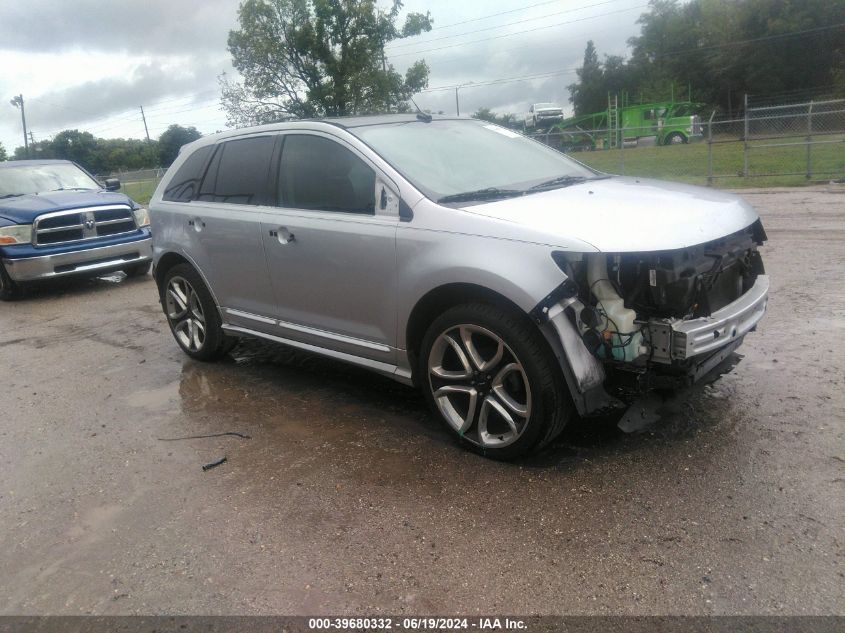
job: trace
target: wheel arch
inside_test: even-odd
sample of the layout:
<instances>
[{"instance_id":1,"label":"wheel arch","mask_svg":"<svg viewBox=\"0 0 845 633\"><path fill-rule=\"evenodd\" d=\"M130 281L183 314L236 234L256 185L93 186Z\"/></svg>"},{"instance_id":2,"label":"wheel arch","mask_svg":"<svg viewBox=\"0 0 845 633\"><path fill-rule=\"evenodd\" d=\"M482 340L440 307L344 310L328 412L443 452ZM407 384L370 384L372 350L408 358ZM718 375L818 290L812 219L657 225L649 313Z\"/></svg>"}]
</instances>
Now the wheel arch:
<instances>
[{"instance_id":1,"label":"wheel arch","mask_svg":"<svg viewBox=\"0 0 845 633\"><path fill-rule=\"evenodd\" d=\"M417 301L410 313L405 329L405 342L411 368L415 368L424 336L431 323L442 313L452 307L466 303L485 303L495 305L516 312L528 318L528 314L513 301L500 293L478 284L462 282L455 282L442 285L430 290Z\"/></svg>"},{"instance_id":2,"label":"wheel arch","mask_svg":"<svg viewBox=\"0 0 845 633\"><path fill-rule=\"evenodd\" d=\"M174 252L167 252L160 257L155 266L154 271L154 278L160 290L168 271L177 265L182 264L187 264L196 269L196 267L191 261L181 254Z\"/></svg>"},{"instance_id":3,"label":"wheel arch","mask_svg":"<svg viewBox=\"0 0 845 633\"><path fill-rule=\"evenodd\" d=\"M154 266L153 275L160 294L167 272L177 265L186 264L193 268L202 279L212 298L223 320L223 312L214 290L208 279L200 267L189 257L182 253L174 251L168 251L161 255L157 260Z\"/></svg>"}]
</instances>

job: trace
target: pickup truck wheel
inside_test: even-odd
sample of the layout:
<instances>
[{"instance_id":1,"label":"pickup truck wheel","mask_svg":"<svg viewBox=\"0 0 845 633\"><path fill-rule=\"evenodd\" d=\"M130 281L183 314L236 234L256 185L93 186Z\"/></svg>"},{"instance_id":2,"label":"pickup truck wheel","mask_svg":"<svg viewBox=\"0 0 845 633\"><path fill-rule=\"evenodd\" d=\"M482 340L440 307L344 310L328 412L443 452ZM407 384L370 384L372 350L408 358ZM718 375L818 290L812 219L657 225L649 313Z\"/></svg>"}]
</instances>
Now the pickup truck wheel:
<instances>
[{"instance_id":1,"label":"pickup truck wheel","mask_svg":"<svg viewBox=\"0 0 845 633\"><path fill-rule=\"evenodd\" d=\"M20 292L20 286L11 279L5 269L4 265L0 261L0 300L5 301L13 300L19 296Z\"/></svg>"},{"instance_id":2,"label":"pickup truck wheel","mask_svg":"<svg viewBox=\"0 0 845 633\"><path fill-rule=\"evenodd\" d=\"M136 277L143 276L147 275L150 271L152 265L153 264L149 261L129 266L123 269L125 274L129 277Z\"/></svg>"},{"instance_id":3,"label":"pickup truck wheel","mask_svg":"<svg viewBox=\"0 0 845 633\"><path fill-rule=\"evenodd\" d=\"M418 370L421 384L430 406L465 446L492 458L506 460L515 459L545 446L560 433L573 412L573 405L566 390L560 368L539 331L525 316L486 304L465 304L450 309L433 322L423 339Z\"/></svg>"},{"instance_id":4,"label":"pickup truck wheel","mask_svg":"<svg viewBox=\"0 0 845 633\"><path fill-rule=\"evenodd\" d=\"M172 333L178 344L186 354L198 360L208 361L215 360L223 356L233 347L236 340L225 335L222 329L219 312L210 292L199 274L189 264L180 264L170 269L166 274L160 290L161 302Z\"/></svg>"}]
</instances>

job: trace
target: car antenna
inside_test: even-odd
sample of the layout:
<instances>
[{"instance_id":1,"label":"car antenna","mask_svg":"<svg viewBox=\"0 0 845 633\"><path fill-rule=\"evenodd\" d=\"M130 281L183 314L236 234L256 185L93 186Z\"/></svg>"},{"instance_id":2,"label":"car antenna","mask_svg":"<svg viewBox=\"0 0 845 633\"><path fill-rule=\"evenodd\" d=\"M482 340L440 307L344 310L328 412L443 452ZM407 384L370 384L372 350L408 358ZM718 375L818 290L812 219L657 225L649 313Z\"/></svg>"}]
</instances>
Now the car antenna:
<instances>
[{"instance_id":1,"label":"car antenna","mask_svg":"<svg viewBox=\"0 0 845 633\"><path fill-rule=\"evenodd\" d=\"M431 114L422 111L416 103L413 98L414 97L409 97L414 106L415 106L417 111L416 116L417 119L424 122L431 122L433 118Z\"/></svg>"}]
</instances>

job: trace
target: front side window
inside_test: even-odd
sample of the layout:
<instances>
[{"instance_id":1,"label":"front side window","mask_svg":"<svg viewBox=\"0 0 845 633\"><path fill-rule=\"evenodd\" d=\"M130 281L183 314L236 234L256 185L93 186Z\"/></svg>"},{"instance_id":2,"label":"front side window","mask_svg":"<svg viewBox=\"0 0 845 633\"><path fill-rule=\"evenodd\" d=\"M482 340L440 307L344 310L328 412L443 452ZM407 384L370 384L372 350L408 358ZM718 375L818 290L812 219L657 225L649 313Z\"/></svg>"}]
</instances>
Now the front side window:
<instances>
[{"instance_id":1,"label":"front side window","mask_svg":"<svg viewBox=\"0 0 845 633\"><path fill-rule=\"evenodd\" d=\"M0 198L65 190L98 190L102 187L79 167L71 163L46 163L44 164L30 164L0 168Z\"/></svg>"},{"instance_id":2,"label":"front side window","mask_svg":"<svg viewBox=\"0 0 845 633\"><path fill-rule=\"evenodd\" d=\"M596 172L570 159L561 153L506 129L478 121L458 120L436 120L431 122L413 121L356 127L348 130L369 145L429 198L436 200L461 193L491 188L523 191L550 179L565 177L589 179L597 176Z\"/></svg>"},{"instance_id":3,"label":"front side window","mask_svg":"<svg viewBox=\"0 0 845 633\"><path fill-rule=\"evenodd\" d=\"M281 206L291 208L369 214L374 214L375 188L375 171L346 148L327 138L311 135L290 134L285 137L279 175L279 201Z\"/></svg>"},{"instance_id":4,"label":"front side window","mask_svg":"<svg viewBox=\"0 0 845 633\"><path fill-rule=\"evenodd\" d=\"M204 201L251 205L259 205L268 204L268 179L275 140L274 135L257 137L227 141L221 144L212 160L197 199Z\"/></svg>"}]
</instances>

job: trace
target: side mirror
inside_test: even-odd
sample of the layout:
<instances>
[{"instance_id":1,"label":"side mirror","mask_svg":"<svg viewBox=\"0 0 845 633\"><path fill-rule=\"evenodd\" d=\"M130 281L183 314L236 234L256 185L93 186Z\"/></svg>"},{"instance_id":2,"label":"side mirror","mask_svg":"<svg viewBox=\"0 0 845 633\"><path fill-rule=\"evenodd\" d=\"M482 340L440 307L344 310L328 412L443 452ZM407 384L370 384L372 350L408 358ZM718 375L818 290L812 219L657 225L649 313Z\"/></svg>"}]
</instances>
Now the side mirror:
<instances>
[{"instance_id":1,"label":"side mirror","mask_svg":"<svg viewBox=\"0 0 845 633\"><path fill-rule=\"evenodd\" d=\"M108 178L104 180L105 189L108 191L116 191L121 188L121 184L119 179L115 178Z\"/></svg>"}]
</instances>

